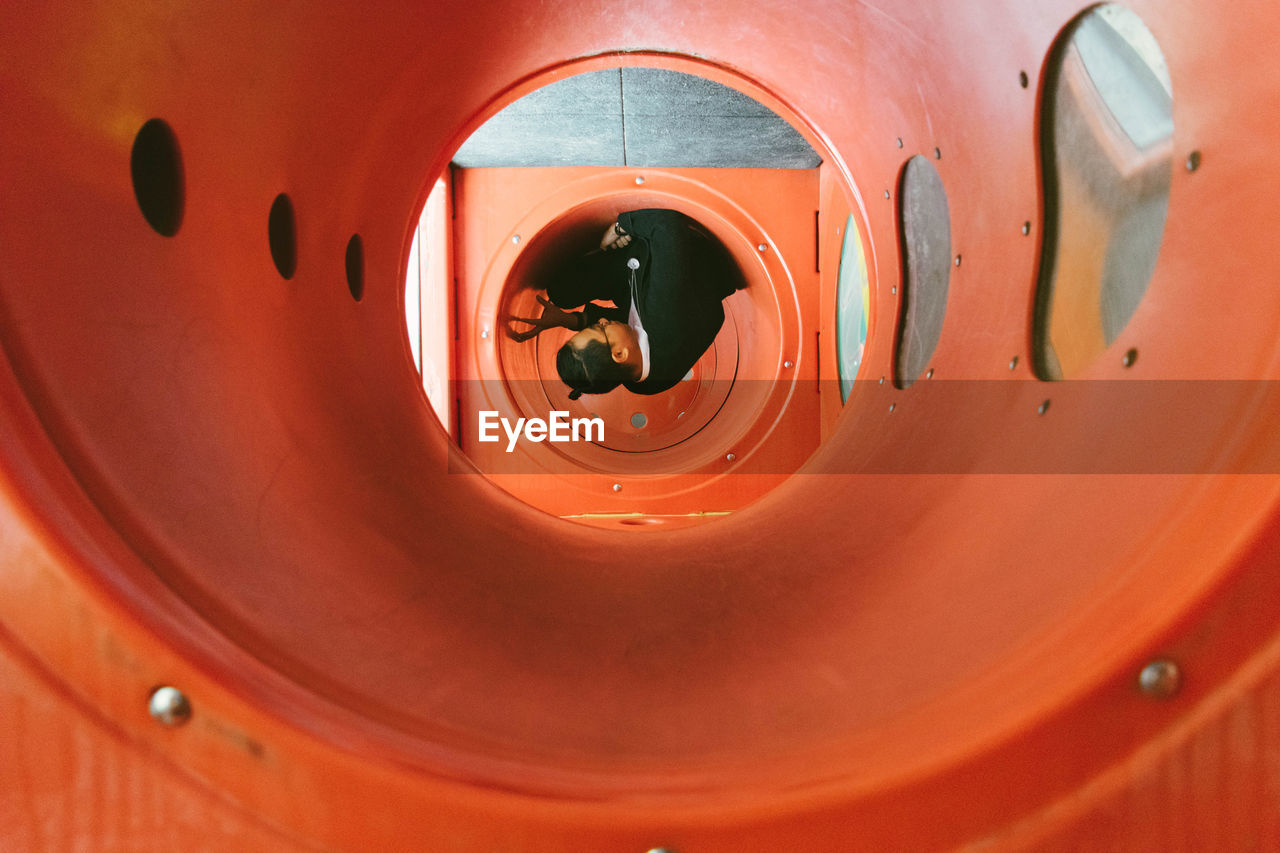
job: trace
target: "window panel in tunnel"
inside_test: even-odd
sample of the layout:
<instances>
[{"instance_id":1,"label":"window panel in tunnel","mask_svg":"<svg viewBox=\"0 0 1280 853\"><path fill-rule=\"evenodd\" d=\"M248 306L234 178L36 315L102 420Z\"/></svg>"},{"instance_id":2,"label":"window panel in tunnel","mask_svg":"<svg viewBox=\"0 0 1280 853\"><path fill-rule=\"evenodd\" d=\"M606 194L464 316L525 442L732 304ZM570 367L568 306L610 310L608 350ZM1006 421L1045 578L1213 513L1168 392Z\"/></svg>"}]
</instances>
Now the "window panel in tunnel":
<instances>
[{"instance_id":1,"label":"window panel in tunnel","mask_svg":"<svg viewBox=\"0 0 1280 853\"><path fill-rule=\"evenodd\" d=\"M868 333L869 301L869 286L862 240L852 215L846 220L840 258L837 289L837 348L842 403L847 400L862 361Z\"/></svg>"},{"instance_id":2,"label":"window panel in tunnel","mask_svg":"<svg viewBox=\"0 0 1280 853\"><path fill-rule=\"evenodd\" d=\"M1036 375L1047 381L1077 376L1120 336L1142 300L1155 269L1167 215L1172 165L1172 87L1163 57L1152 34L1132 11L1110 4L1087 13L1069 28L1050 59L1042 105L1041 157L1045 189L1045 239L1037 292L1033 336Z\"/></svg>"},{"instance_id":3,"label":"window panel in tunnel","mask_svg":"<svg viewBox=\"0 0 1280 853\"><path fill-rule=\"evenodd\" d=\"M950 272L952 263L949 210L947 195L940 176L933 164L923 156L917 155L906 162L900 182L898 214L903 263L901 317L895 359L895 386L906 389L925 371L939 341L946 310Z\"/></svg>"}]
</instances>

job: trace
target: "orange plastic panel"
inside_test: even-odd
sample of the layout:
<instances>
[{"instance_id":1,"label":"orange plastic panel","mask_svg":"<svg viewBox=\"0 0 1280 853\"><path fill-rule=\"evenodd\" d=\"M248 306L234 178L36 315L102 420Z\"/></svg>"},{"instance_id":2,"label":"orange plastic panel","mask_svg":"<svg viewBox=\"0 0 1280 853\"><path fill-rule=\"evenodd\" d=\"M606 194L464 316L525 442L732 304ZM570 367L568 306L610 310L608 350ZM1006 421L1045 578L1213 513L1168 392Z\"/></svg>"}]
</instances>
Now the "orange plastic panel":
<instances>
[{"instance_id":1,"label":"orange plastic panel","mask_svg":"<svg viewBox=\"0 0 1280 853\"><path fill-rule=\"evenodd\" d=\"M634 526L636 513L663 524L737 510L789 477L817 447L819 437L815 335L818 295L814 218L820 201L818 170L656 169L474 169L456 171L456 227L460 249L457 395L462 448L479 471L514 494L553 514ZM639 396L622 389L572 402L555 371L555 353L570 333L553 329L533 342L515 343L505 333L508 316L538 316L537 290L564 260L592 246L621 211L647 207L675 208L701 221L730 250L747 285L724 301L726 320L715 342L684 382L660 396ZM514 423L518 417L548 418L551 411L568 412L571 418L599 417L604 421L603 442L538 443L478 442L479 412L496 411Z\"/></svg>"},{"instance_id":2,"label":"orange plastic panel","mask_svg":"<svg viewBox=\"0 0 1280 853\"><path fill-rule=\"evenodd\" d=\"M1265 238L1280 191L1273 141L1280 100L1279 20L1271 3L1132 2L1167 58L1175 94L1172 185L1161 252L1145 296L1119 337L1074 382L1038 383L1028 363L1040 234L1037 111L1045 57L1080 3L786 2L662 4L650 13L598 3L159 4L102 3L5 4L0 11L0 430L0 836L3 848L581 850L1275 849L1280 825L1277 707L1280 702L1280 485L1275 432L1280 259ZM847 202L867 240L872 314L860 381L810 462L755 503L713 523L635 534L558 520L471 474L430 410L407 353L402 286L412 230L429 189L462 138L505 104L553 77L625 62L701 70L797 120L853 195ZM933 376L897 391L890 381L900 267L893 188L902 161L932 155L948 196L956 254ZM154 118L173 129L185 183L175 236L159 234L140 210L129 163L138 132ZM297 269L282 279L268 243L268 211L283 192L295 210ZM146 715L150 690L167 682L192 698L192 720L168 729ZM1146 694L1137 675L1154 658L1180 666L1180 690ZM365 291L353 300L343 258L353 233L365 246Z\"/></svg>"}]
</instances>

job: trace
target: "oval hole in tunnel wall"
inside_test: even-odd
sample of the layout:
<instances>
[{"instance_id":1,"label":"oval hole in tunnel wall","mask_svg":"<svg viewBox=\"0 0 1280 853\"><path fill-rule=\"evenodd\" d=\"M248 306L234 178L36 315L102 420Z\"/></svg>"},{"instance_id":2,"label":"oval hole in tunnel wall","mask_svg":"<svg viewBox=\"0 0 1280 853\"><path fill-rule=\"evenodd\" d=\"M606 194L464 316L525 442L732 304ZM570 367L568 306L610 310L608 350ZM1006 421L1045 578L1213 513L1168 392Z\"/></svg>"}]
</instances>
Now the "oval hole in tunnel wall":
<instances>
[{"instance_id":1,"label":"oval hole in tunnel wall","mask_svg":"<svg viewBox=\"0 0 1280 853\"><path fill-rule=\"evenodd\" d=\"M296 219L292 202L287 194L282 193L274 200L269 214L268 231L269 247L273 261L280 275L287 280L291 279L296 271L297 254Z\"/></svg>"},{"instance_id":2,"label":"oval hole in tunnel wall","mask_svg":"<svg viewBox=\"0 0 1280 853\"><path fill-rule=\"evenodd\" d=\"M132 183L138 205L145 219L157 233L167 237L175 237L182 223L185 197L185 179L181 155L176 136L171 127L163 120L156 118L146 122L138 132L132 148L130 162Z\"/></svg>"},{"instance_id":3,"label":"oval hole in tunnel wall","mask_svg":"<svg viewBox=\"0 0 1280 853\"><path fill-rule=\"evenodd\" d=\"M845 221L837 279L837 358L842 402L847 400L862 361L868 334L868 323L870 312L870 296L865 253L860 232L852 214Z\"/></svg>"},{"instance_id":4,"label":"oval hole in tunnel wall","mask_svg":"<svg viewBox=\"0 0 1280 853\"><path fill-rule=\"evenodd\" d=\"M1044 380L1070 379L1081 374L1117 339L1141 303L1155 269L1167 215L1173 164L1172 90L1169 74L1157 41L1136 14L1118 5L1103 5L1079 17L1060 37L1049 59L1041 110L1041 166L1045 191L1044 243L1035 302L1033 345L1035 375Z\"/></svg>"},{"instance_id":5,"label":"oval hole in tunnel wall","mask_svg":"<svg viewBox=\"0 0 1280 853\"><path fill-rule=\"evenodd\" d=\"M899 388L908 388L927 368L939 341L946 311L950 273L952 266L948 199L941 178L933 164L923 156L917 155L906 162L900 180L898 196L898 214L903 263L902 303L895 361L895 385Z\"/></svg>"},{"instance_id":6,"label":"oval hole in tunnel wall","mask_svg":"<svg viewBox=\"0 0 1280 853\"><path fill-rule=\"evenodd\" d=\"M364 290L364 255L362 239L359 234L354 234L349 240L345 255L345 269L347 282L352 298L357 302L362 301Z\"/></svg>"}]
</instances>

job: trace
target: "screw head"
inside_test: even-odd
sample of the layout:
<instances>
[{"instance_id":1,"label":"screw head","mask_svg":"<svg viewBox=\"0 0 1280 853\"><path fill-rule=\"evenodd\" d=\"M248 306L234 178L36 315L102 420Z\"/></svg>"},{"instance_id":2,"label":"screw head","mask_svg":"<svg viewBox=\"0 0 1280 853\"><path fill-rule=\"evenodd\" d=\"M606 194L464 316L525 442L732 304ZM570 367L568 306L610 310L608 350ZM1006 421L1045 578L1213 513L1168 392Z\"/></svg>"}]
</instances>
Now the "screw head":
<instances>
[{"instance_id":1,"label":"screw head","mask_svg":"<svg viewBox=\"0 0 1280 853\"><path fill-rule=\"evenodd\" d=\"M1180 689L1182 682L1182 675L1179 667L1175 662L1165 659L1159 659L1147 664L1140 672L1138 678L1138 685L1144 694L1154 699L1168 699L1173 697Z\"/></svg>"},{"instance_id":2,"label":"screw head","mask_svg":"<svg viewBox=\"0 0 1280 853\"><path fill-rule=\"evenodd\" d=\"M164 725L174 727L179 726L187 722L192 717L192 707L188 698L177 688L170 686L161 686L153 690L148 700L148 710L153 719Z\"/></svg>"}]
</instances>

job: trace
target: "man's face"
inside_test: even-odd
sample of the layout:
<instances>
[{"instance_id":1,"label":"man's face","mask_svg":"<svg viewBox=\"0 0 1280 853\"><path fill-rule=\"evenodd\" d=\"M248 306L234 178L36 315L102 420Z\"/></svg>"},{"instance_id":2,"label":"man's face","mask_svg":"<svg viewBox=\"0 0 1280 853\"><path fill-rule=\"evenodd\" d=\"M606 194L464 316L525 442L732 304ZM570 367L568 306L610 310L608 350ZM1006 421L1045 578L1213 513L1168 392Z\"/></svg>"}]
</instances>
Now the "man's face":
<instances>
[{"instance_id":1,"label":"man's face","mask_svg":"<svg viewBox=\"0 0 1280 853\"><path fill-rule=\"evenodd\" d=\"M602 342L614 355L615 361L625 361L633 352L637 352L637 336L629 325L605 318L602 318L596 323L574 334L569 340L570 346L579 351L592 341Z\"/></svg>"}]
</instances>

